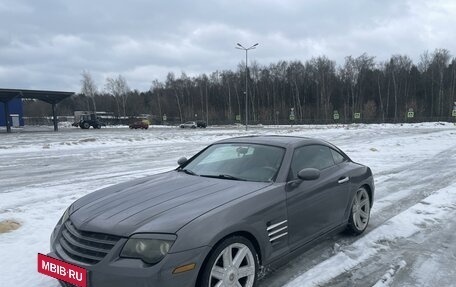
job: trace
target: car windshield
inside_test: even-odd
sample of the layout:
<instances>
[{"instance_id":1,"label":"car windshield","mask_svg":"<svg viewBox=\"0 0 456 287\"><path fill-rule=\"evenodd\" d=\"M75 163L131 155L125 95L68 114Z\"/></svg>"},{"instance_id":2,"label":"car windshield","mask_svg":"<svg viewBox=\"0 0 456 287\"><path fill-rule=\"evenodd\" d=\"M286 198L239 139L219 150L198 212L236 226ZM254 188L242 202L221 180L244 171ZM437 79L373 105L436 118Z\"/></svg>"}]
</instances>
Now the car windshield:
<instances>
[{"instance_id":1,"label":"car windshield","mask_svg":"<svg viewBox=\"0 0 456 287\"><path fill-rule=\"evenodd\" d=\"M258 181L264 182L274 180L280 167L285 152L284 148L272 146L256 144L235 143L217 144L211 146L205 150L185 166L182 168L188 172L200 176L220 178L230 180L235 180Z\"/></svg>"}]
</instances>

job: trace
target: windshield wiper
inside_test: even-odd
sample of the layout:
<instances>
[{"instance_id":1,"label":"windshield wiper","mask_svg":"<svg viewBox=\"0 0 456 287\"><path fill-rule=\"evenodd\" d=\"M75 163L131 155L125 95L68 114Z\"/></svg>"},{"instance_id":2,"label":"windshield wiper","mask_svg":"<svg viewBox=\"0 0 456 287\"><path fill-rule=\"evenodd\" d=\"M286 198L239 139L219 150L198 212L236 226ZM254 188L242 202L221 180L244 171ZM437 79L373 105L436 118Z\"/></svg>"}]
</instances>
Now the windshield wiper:
<instances>
[{"instance_id":1,"label":"windshield wiper","mask_svg":"<svg viewBox=\"0 0 456 287\"><path fill-rule=\"evenodd\" d=\"M178 172L185 172L186 174L193 175L198 175L192 171L188 169L178 169Z\"/></svg>"},{"instance_id":2,"label":"windshield wiper","mask_svg":"<svg viewBox=\"0 0 456 287\"><path fill-rule=\"evenodd\" d=\"M232 180L245 181L247 180L242 178L241 178L226 174L221 174L219 175L201 175L199 176L205 177L216 178Z\"/></svg>"}]
</instances>

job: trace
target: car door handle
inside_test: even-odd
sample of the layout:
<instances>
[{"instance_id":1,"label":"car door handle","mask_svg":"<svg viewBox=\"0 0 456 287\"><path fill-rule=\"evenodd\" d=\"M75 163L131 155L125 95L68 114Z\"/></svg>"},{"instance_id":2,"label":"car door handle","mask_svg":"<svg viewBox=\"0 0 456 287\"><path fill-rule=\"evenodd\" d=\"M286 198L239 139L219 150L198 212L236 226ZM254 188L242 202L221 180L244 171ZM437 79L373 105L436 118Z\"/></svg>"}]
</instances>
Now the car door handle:
<instances>
[{"instance_id":1,"label":"car door handle","mask_svg":"<svg viewBox=\"0 0 456 287\"><path fill-rule=\"evenodd\" d=\"M349 177L342 177L344 178L340 178L338 181L339 184L342 184L349 181Z\"/></svg>"}]
</instances>

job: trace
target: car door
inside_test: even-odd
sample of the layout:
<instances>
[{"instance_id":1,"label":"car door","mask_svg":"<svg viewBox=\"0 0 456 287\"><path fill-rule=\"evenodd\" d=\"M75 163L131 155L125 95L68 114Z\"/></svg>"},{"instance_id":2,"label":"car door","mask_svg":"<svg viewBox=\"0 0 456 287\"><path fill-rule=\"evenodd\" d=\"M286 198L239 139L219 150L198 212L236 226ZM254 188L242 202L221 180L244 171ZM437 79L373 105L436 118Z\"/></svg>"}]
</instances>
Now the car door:
<instances>
[{"instance_id":1,"label":"car door","mask_svg":"<svg viewBox=\"0 0 456 287\"><path fill-rule=\"evenodd\" d=\"M330 148L322 145L309 145L296 148L294 152L290 167L289 178L287 185L287 204L289 231L289 243L291 250L310 241L316 237L330 230L340 224L345 212L349 189L347 172L344 167L334 162L333 156ZM305 181L298 179L297 173L304 168L314 168L319 169L321 173L319 179Z\"/></svg>"}]
</instances>

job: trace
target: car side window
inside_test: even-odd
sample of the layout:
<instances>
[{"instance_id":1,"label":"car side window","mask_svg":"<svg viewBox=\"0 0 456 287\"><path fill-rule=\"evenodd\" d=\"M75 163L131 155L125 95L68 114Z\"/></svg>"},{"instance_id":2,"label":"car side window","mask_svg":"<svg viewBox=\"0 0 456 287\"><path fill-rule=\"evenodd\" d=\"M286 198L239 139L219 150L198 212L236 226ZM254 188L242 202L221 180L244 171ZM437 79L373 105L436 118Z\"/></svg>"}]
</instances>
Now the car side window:
<instances>
[{"instance_id":1,"label":"car side window","mask_svg":"<svg viewBox=\"0 0 456 287\"><path fill-rule=\"evenodd\" d=\"M335 164L339 164L347 160L346 159L346 158L338 152L332 149L330 149L334 160Z\"/></svg>"},{"instance_id":2,"label":"car side window","mask_svg":"<svg viewBox=\"0 0 456 287\"><path fill-rule=\"evenodd\" d=\"M290 179L296 179L299 171L305 168L314 168L322 170L331 166L335 165L333 158L330 148L320 145L309 145L311 146L306 146L295 149L293 156L291 165L290 170Z\"/></svg>"}]
</instances>

